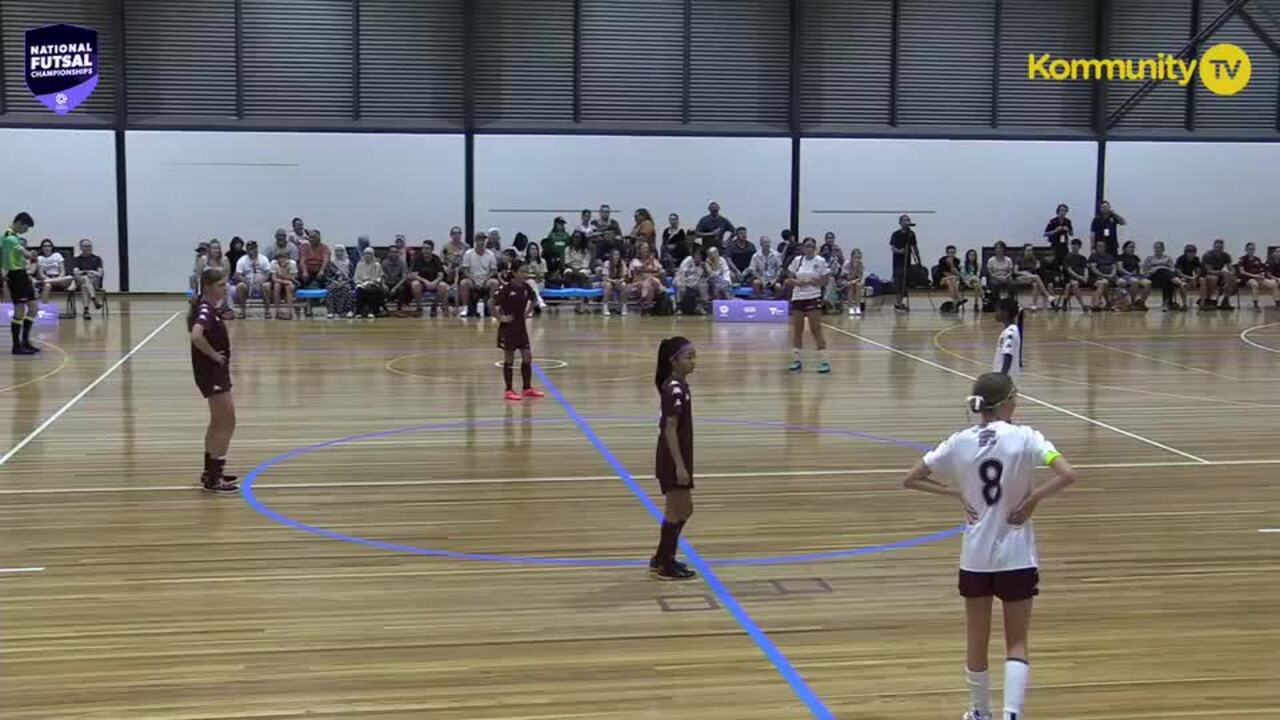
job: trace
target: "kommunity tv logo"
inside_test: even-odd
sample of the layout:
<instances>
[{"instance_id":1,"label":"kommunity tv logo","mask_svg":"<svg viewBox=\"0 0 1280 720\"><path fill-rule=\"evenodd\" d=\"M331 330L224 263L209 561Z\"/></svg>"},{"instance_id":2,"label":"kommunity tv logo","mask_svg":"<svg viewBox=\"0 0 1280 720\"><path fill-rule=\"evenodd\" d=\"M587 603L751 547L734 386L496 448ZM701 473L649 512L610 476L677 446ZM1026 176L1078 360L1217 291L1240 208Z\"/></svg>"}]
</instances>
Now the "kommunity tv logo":
<instances>
[{"instance_id":1,"label":"kommunity tv logo","mask_svg":"<svg viewBox=\"0 0 1280 720\"><path fill-rule=\"evenodd\" d=\"M1211 93L1224 96L1234 95L1245 89L1251 79L1251 61L1247 53L1236 44L1220 43L1209 48L1198 58L1186 60L1171 54L1159 53L1153 58L1070 58L1056 57L1048 53L1028 54L1028 79L1035 81L1053 81L1062 82L1099 80L1142 81L1152 80L1169 81L1185 87L1198 75L1201 82Z\"/></svg>"}]
</instances>

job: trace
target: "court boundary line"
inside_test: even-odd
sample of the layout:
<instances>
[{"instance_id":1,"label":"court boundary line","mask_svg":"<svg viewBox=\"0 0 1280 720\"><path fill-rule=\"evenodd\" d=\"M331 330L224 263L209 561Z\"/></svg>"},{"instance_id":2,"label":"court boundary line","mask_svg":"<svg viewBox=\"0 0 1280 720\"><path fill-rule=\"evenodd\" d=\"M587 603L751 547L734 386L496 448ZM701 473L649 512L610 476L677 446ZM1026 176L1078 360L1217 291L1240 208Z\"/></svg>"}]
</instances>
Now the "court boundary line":
<instances>
[{"instance_id":1,"label":"court boundary line","mask_svg":"<svg viewBox=\"0 0 1280 720\"><path fill-rule=\"evenodd\" d=\"M38 376L19 383L0 388L0 394L16 390L36 384L59 373L67 367L70 363L70 356L66 351L54 343L42 340L41 347L47 347L52 348L60 354L60 362L54 369L46 372Z\"/></svg>"},{"instance_id":2,"label":"court boundary line","mask_svg":"<svg viewBox=\"0 0 1280 720\"><path fill-rule=\"evenodd\" d=\"M1213 376L1234 382L1252 382L1245 379L1226 375L1209 370L1179 363L1140 353L1135 352L1074 336L1067 336L1067 339L1083 344L1165 365L1191 372Z\"/></svg>"},{"instance_id":3,"label":"court boundary line","mask_svg":"<svg viewBox=\"0 0 1280 720\"><path fill-rule=\"evenodd\" d=\"M18 567L14 568L0 568L0 574L36 573L45 571L46 567Z\"/></svg>"},{"instance_id":4,"label":"court boundary line","mask_svg":"<svg viewBox=\"0 0 1280 720\"><path fill-rule=\"evenodd\" d=\"M277 490L337 488L403 487L474 485L536 484L617 481L617 475L583 475L579 476L553 476L518 478L438 478L414 480L371 481L358 483L342 482L254 483L254 488ZM731 472L698 474L699 479L742 479L788 477L792 478L891 475L905 473L905 467L861 468L837 470ZM105 487L101 486L58 488L0 489L0 496L84 493L171 492L200 490L194 485L127 487ZM1117 463L1073 464L1075 469L1092 470L1185 467L1203 467L1203 463L1191 461L1154 461ZM1280 459L1209 461L1210 466L1280 465Z\"/></svg>"},{"instance_id":5,"label":"court boundary line","mask_svg":"<svg viewBox=\"0 0 1280 720\"><path fill-rule=\"evenodd\" d=\"M68 411L80 400L101 383L132 357L183 312L175 312L132 348L104 372L69 400L65 404L39 425L0 458L0 467L4 466L10 459L36 438Z\"/></svg>"},{"instance_id":6,"label":"court boundary line","mask_svg":"<svg viewBox=\"0 0 1280 720\"><path fill-rule=\"evenodd\" d=\"M1027 394L1020 393L1019 397L1051 410L1070 416L1096 426L1103 428L1146 444L1189 459L1205 465L1212 464L1209 460L1177 449L1115 426L1070 410ZM890 346L825 322L823 326L833 331L935 368L951 374L975 381L976 377L948 367L906 351Z\"/></svg>"},{"instance_id":7,"label":"court boundary line","mask_svg":"<svg viewBox=\"0 0 1280 720\"><path fill-rule=\"evenodd\" d=\"M835 716L812 689L783 653L754 621L689 541L683 537L678 541L689 561L700 573L703 581L724 607L771 663L814 717L823 720L834 720ZM535 362L532 369L539 377L549 394L560 406L603 459L613 468L618 477L641 504L654 521L662 522L664 514L641 488L621 461L595 432L587 421Z\"/></svg>"},{"instance_id":8,"label":"court boundary line","mask_svg":"<svg viewBox=\"0 0 1280 720\"><path fill-rule=\"evenodd\" d=\"M1248 338L1248 334L1254 331L1269 327L1280 326L1280 322L1271 322L1257 325L1247 328L1239 333L1239 339L1251 346L1261 350L1275 354L1280 354L1280 350L1253 341Z\"/></svg>"}]
</instances>

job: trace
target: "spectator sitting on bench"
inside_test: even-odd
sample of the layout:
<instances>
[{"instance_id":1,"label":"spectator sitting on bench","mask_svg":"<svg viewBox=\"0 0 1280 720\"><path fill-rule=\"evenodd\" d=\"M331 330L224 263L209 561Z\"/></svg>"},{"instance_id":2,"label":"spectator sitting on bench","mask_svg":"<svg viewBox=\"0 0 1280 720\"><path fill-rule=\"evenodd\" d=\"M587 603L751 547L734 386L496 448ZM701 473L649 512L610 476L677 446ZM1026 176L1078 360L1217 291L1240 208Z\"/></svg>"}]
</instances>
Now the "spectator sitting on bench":
<instances>
[{"instance_id":1,"label":"spectator sitting on bench","mask_svg":"<svg viewBox=\"0 0 1280 720\"><path fill-rule=\"evenodd\" d=\"M751 264L754 257L757 253L756 247L749 241L747 228L742 226L737 228L735 235L726 249L726 255L730 267L733 283L737 285L751 285L752 275Z\"/></svg>"},{"instance_id":2,"label":"spectator sitting on bench","mask_svg":"<svg viewBox=\"0 0 1280 720\"><path fill-rule=\"evenodd\" d=\"M458 287L459 279L459 271L462 260L468 248L463 238L463 230L459 227L455 226L450 229L449 239L445 244L440 254L444 267L444 281L454 287Z\"/></svg>"},{"instance_id":3,"label":"spectator sitting on bench","mask_svg":"<svg viewBox=\"0 0 1280 720\"><path fill-rule=\"evenodd\" d=\"M534 290L536 297L541 298L546 285L550 267L543 257L543 252L539 244L531 242L526 249L522 267L528 279L528 283Z\"/></svg>"},{"instance_id":4,"label":"spectator sitting on bench","mask_svg":"<svg viewBox=\"0 0 1280 720\"><path fill-rule=\"evenodd\" d=\"M846 298L849 287L843 255L838 246L834 245L834 233L828 233L831 237L833 243L824 243L819 250L819 254L828 263L828 278L823 290L822 298L827 308L833 311L839 311Z\"/></svg>"},{"instance_id":5,"label":"spectator sitting on bench","mask_svg":"<svg viewBox=\"0 0 1280 720\"><path fill-rule=\"evenodd\" d=\"M287 250L278 250L275 261L271 263L272 286L275 292L276 315L277 319L293 319L294 295L297 286L298 271L297 262L291 259Z\"/></svg>"},{"instance_id":6,"label":"spectator sitting on bench","mask_svg":"<svg viewBox=\"0 0 1280 720\"><path fill-rule=\"evenodd\" d=\"M93 253L93 245L91 240L84 238L79 241L80 254L71 260L72 275L75 281L76 289L83 294L84 306L83 315L85 319L90 319L89 306L91 303L95 309L100 309L104 306L96 293L102 289L104 273L102 259Z\"/></svg>"},{"instance_id":7,"label":"spectator sitting on bench","mask_svg":"<svg viewBox=\"0 0 1280 720\"><path fill-rule=\"evenodd\" d=\"M238 318L245 319L247 312L247 301L254 296L261 298L264 304L264 319L269 318L271 313L272 289L271 283L272 271L271 263L259 251L259 246L256 240L250 240L246 245L246 253L237 261L234 274L235 292L234 302L238 307Z\"/></svg>"},{"instance_id":8,"label":"spectator sitting on bench","mask_svg":"<svg viewBox=\"0 0 1280 720\"><path fill-rule=\"evenodd\" d=\"M351 263L346 248L342 245L334 244L329 263L325 266L324 275L326 314L329 319L343 317L352 318L354 313L354 285L351 278L352 272Z\"/></svg>"},{"instance_id":9,"label":"spectator sitting on bench","mask_svg":"<svg viewBox=\"0 0 1280 720\"><path fill-rule=\"evenodd\" d=\"M1088 311L1083 299L1082 288L1089 287L1089 279L1088 258L1082 254L1082 242L1080 238L1073 238L1070 242L1070 252L1064 260L1064 291L1055 308L1066 311L1070 309L1070 299L1076 298L1082 311Z\"/></svg>"},{"instance_id":10,"label":"spectator sitting on bench","mask_svg":"<svg viewBox=\"0 0 1280 720\"><path fill-rule=\"evenodd\" d=\"M570 236L566 229L566 220L562 217L556 217L553 221L553 226L541 243L541 253L545 263L544 277L555 286L561 284L565 253L569 244Z\"/></svg>"},{"instance_id":11,"label":"spectator sitting on bench","mask_svg":"<svg viewBox=\"0 0 1280 720\"><path fill-rule=\"evenodd\" d=\"M298 263L300 276L300 288L307 289L318 289L324 287L324 271L331 258L331 249L322 242L321 235L318 229L308 229L307 234L307 241L300 246Z\"/></svg>"},{"instance_id":12,"label":"spectator sitting on bench","mask_svg":"<svg viewBox=\"0 0 1280 720\"><path fill-rule=\"evenodd\" d=\"M1244 253L1237 263L1236 269L1239 276L1239 282L1251 290L1253 310L1257 311L1261 309L1258 301L1259 289L1267 290L1271 293L1274 305L1280 309L1280 294L1277 279L1271 276L1265 262L1256 255L1256 244L1252 242L1247 242Z\"/></svg>"},{"instance_id":13,"label":"spectator sitting on bench","mask_svg":"<svg viewBox=\"0 0 1280 720\"><path fill-rule=\"evenodd\" d=\"M963 297L963 292L960 259L957 255L957 249L953 244L945 247L945 255L938 261L939 275L939 287L947 291L951 301L950 312L960 312L967 299Z\"/></svg>"},{"instance_id":14,"label":"spectator sitting on bench","mask_svg":"<svg viewBox=\"0 0 1280 720\"><path fill-rule=\"evenodd\" d=\"M40 253L36 259L43 278L43 284L41 289L42 301L47 304L50 300L51 293L56 290L62 292L74 289L74 278L66 272L66 263L61 253L56 252L52 240L46 238L41 242Z\"/></svg>"},{"instance_id":15,"label":"spectator sitting on bench","mask_svg":"<svg viewBox=\"0 0 1280 720\"><path fill-rule=\"evenodd\" d=\"M408 284L408 269L405 259L398 245L391 245L381 263L383 284L386 288L386 300L396 302L398 315L402 313L404 305L410 300L410 292Z\"/></svg>"},{"instance_id":16,"label":"spectator sitting on bench","mask_svg":"<svg viewBox=\"0 0 1280 720\"><path fill-rule=\"evenodd\" d=\"M849 284L850 314L854 316L861 316L864 311L864 296L863 292L865 271L863 260L862 251L856 247L851 250L848 263L845 272Z\"/></svg>"},{"instance_id":17,"label":"spectator sitting on bench","mask_svg":"<svg viewBox=\"0 0 1280 720\"><path fill-rule=\"evenodd\" d=\"M1051 297L1040 275L1041 263L1032 245L1028 243L1024 245L1022 254L1016 262L1015 277L1015 284L1020 287L1031 287L1033 294L1031 310L1036 313L1042 310L1041 299L1052 305L1056 299Z\"/></svg>"},{"instance_id":18,"label":"spectator sitting on bench","mask_svg":"<svg viewBox=\"0 0 1280 720\"><path fill-rule=\"evenodd\" d=\"M713 246L707 250L705 266L706 272L707 292L709 299L728 300L733 297L733 287L731 271L728 263L721 255L719 249Z\"/></svg>"},{"instance_id":19,"label":"spectator sitting on bench","mask_svg":"<svg viewBox=\"0 0 1280 720\"><path fill-rule=\"evenodd\" d=\"M482 234L477 234L475 246L464 254L460 270L460 300L461 304L460 317L467 318L473 303L479 316L483 318L484 300L498 289L498 255L486 246L490 238Z\"/></svg>"},{"instance_id":20,"label":"spectator sitting on bench","mask_svg":"<svg viewBox=\"0 0 1280 720\"><path fill-rule=\"evenodd\" d=\"M430 239L424 240L419 250L413 257L406 282L408 294L413 299L415 316L422 316L422 298L427 293L431 293L433 297L430 313L432 317L438 316L438 306L441 299L445 301L447 315L449 286L444 281L444 272L443 261L434 251L434 244Z\"/></svg>"},{"instance_id":21,"label":"spectator sitting on bench","mask_svg":"<svg viewBox=\"0 0 1280 720\"><path fill-rule=\"evenodd\" d=\"M1152 284L1142 271L1142 260L1136 255L1136 244L1132 241L1127 241L1123 244L1118 266L1120 287L1127 292L1133 309L1143 311L1148 309L1145 302L1150 293Z\"/></svg>"},{"instance_id":22,"label":"spectator sitting on bench","mask_svg":"<svg viewBox=\"0 0 1280 720\"><path fill-rule=\"evenodd\" d=\"M592 256L587 234L580 230L576 230L571 236L565 256L565 262L562 277L564 287L570 289L587 289L591 287L591 274ZM575 312L581 314L586 310L587 300L584 296L576 306Z\"/></svg>"},{"instance_id":23,"label":"spectator sitting on bench","mask_svg":"<svg viewBox=\"0 0 1280 720\"><path fill-rule=\"evenodd\" d=\"M1144 259L1142 266L1142 273L1152 286L1162 290L1164 311L1177 311L1183 309L1176 300L1179 296L1184 307L1187 300L1186 296L1185 281L1175 273L1174 258L1165 254L1165 244L1157 240L1153 245L1153 254Z\"/></svg>"},{"instance_id":24,"label":"spectator sitting on bench","mask_svg":"<svg viewBox=\"0 0 1280 720\"><path fill-rule=\"evenodd\" d=\"M626 316L627 297L630 284L631 274L628 263L624 260L620 249L614 248L601 271L603 279L602 314L607 317L611 315L609 306L610 300L616 295L619 305L621 315Z\"/></svg>"},{"instance_id":25,"label":"spectator sitting on bench","mask_svg":"<svg viewBox=\"0 0 1280 720\"><path fill-rule=\"evenodd\" d=\"M632 260L630 265L633 288L639 296L642 313L650 312L657 301L658 296L666 291L663 281L665 274L665 269L653 250L651 244L643 243L638 246L637 257Z\"/></svg>"},{"instance_id":26,"label":"spectator sitting on bench","mask_svg":"<svg viewBox=\"0 0 1280 720\"><path fill-rule=\"evenodd\" d=\"M987 288L998 300L1003 293L1012 293L1014 272L1015 267L1013 259L1006 254L1007 246L1003 241L997 241L994 246L994 255L988 259L986 267L987 283Z\"/></svg>"},{"instance_id":27,"label":"spectator sitting on bench","mask_svg":"<svg viewBox=\"0 0 1280 720\"><path fill-rule=\"evenodd\" d=\"M1199 288L1202 282L1203 265L1197 254L1197 247L1193 244L1187 244L1184 248L1184 252L1175 262L1175 268L1178 278L1182 280L1186 289L1193 290ZM1184 299L1183 310L1188 306Z\"/></svg>"},{"instance_id":28,"label":"spectator sitting on bench","mask_svg":"<svg viewBox=\"0 0 1280 720\"><path fill-rule=\"evenodd\" d=\"M1092 284L1095 292L1092 308L1095 312L1104 309L1116 309L1110 292L1117 286L1118 276L1116 268L1118 261L1108 250L1109 245L1106 240L1099 239L1095 245L1094 253L1088 257L1088 263Z\"/></svg>"},{"instance_id":29,"label":"spectator sitting on bench","mask_svg":"<svg viewBox=\"0 0 1280 720\"><path fill-rule=\"evenodd\" d=\"M781 255L771 248L771 241L767 236L763 236L759 238L759 251L752 255L748 277L753 290L753 296L758 299L765 297L766 293L771 297L776 298L782 293L781 281L782 261Z\"/></svg>"},{"instance_id":30,"label":"spectator sitting on bench","mask_svg":"<svg viewBox=\"0 0 1280 720\"><path fill-rule=\"evenodd\" d=\"M1214 240L1212 249L1202 257L1202 261L1204 272L1202 288L1202 308L1216 303L1219 291L1221 291L1221 299L1217 309L1226 310L1235 310L1229 301L1237 292L1236 276L1232 266L1231 256L1224 250L1224 241L1220 238Z\"/></svg>"},{"instance_id":31,"label":"spectator sitting on bench","mask_svg":"<svg viewBox=\"0 0 1280 720\"><path fill-rule=\"evenodd\" d=\"M686 314L694 314L701 315L706 313L702 307L706 272L704 257L704 252L701 246L694 246L681 264L674 278L674 284L676 288L679 308Z\"/></svg>"},{"instance_id":32,"label":"spectator sitting on bench","mask_svg":"<svg viewBox=\"0 0 1280 720\"><path fill-rule=\"evenodd\" d=\"M356 316L373 320L385 304L385 288L382 275L383 266L378 262L373 247L365 247L354 272Z\"/></svg>"}]
</instances>

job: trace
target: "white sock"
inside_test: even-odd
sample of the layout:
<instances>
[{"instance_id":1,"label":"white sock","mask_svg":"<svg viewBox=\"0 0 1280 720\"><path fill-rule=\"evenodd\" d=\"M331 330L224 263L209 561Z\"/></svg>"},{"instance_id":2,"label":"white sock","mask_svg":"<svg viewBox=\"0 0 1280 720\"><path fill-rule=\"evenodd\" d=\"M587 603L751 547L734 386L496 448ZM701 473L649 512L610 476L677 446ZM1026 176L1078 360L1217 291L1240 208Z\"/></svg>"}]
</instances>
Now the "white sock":
<instances>
[{"instance_id":1,"label":"white sock","mask_svg":"<svg viewBox=\"0 0 1280 720\"><path fill-rule=\"evenodd\" d=\"M1028 663L1022 660L1008 659L1005 665L1004 694L1004 711L1006 720L1017 720L1021 713L1029 678L1030 670Z\"/></svg>"},{"instance_id":2,"label":"white sock","mask_svg":"<svg viewBox=\"0 0 1280 720\"><path fill-rule=\"evenodd\" d=\"M824 349L819 350L819 357L821 362L828 362L827 351Z\"/></svg>"},{"instance_id":3,"label":"white sock","mask_svg":"<svg viewBox=\"0 0 1280 720\"><path fill-rule=\"evenodd\" d=\"M988 671L975 672L966 668L966 681L970 691L971 699L971 706L979 710L985 715L990 714L990 679Z\"/></svg>"},{"instance_id":4,"label":"white sock","mask_svg":"<svg viewBox=\"0 0 1280 720\"><path fill-rule=\"evenodd\" d=\"M797 362L801 361L801 349L797 348L793 348L793 359Z\"/></svg>"}]
</instances>

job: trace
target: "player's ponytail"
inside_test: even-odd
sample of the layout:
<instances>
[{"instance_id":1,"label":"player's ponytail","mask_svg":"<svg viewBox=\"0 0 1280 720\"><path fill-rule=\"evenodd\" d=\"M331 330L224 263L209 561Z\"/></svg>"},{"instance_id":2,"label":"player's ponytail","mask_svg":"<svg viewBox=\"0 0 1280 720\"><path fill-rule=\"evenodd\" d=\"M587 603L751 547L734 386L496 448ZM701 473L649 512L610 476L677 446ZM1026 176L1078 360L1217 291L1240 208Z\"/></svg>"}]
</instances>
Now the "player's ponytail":
<instances>
[{"instance_id":1,"label":"player's ponytail","mask_svg":"<svg viewBox=\"0 0 1280 720\"><path fill-rule=\"evenodd\" d=\"M1000 309L1005 318L1007 323L1017 325L1020 338L1018 364L1020 368L1024 366L1023 359L1023 350L1026 341L1024 326L1025 311L1020 306L1016 298L1009 296L1000 301Z\"/></svg>"},{"instance_id":2,"label":"player's ponytail","mask_svg":"<svg viewBox=\"0 0 1280 720\"><path fill-rule=\"evenodd\" d=\"M664 383L669 379L672 373L672 361L677 354L691 342L687 339L679 336L662 339L659 345L655 376L655 384L660 393Z\"/></svg>"},{"instance_id":3,"label":"player's ponytail","mask_svg":"<svg viewBox=\"0 0 1280 720\"><path fill-rule=\"evenodd\" d=\"M975 382L972 389L972 393L966 400L967 407L970 412L979 413L994 412L998 407L1012 398L1016 395L1016 388L1011 379L1005 374L992 372L981 375Z\"/></svg>"},{"instance_id":4,"label":"player's ponytail","mask_svg":"<svg viewBox=\"0 0 1280 720\"><path fill-rule=\"evenodd\" d=\"M190 299L186 320L188 331L193 328L200 304L203 300L203 288L216 283L223 279L223 274L220 269L213 267L205 267L199 275L198 284Z\"/></svg>"}]
</instances>

